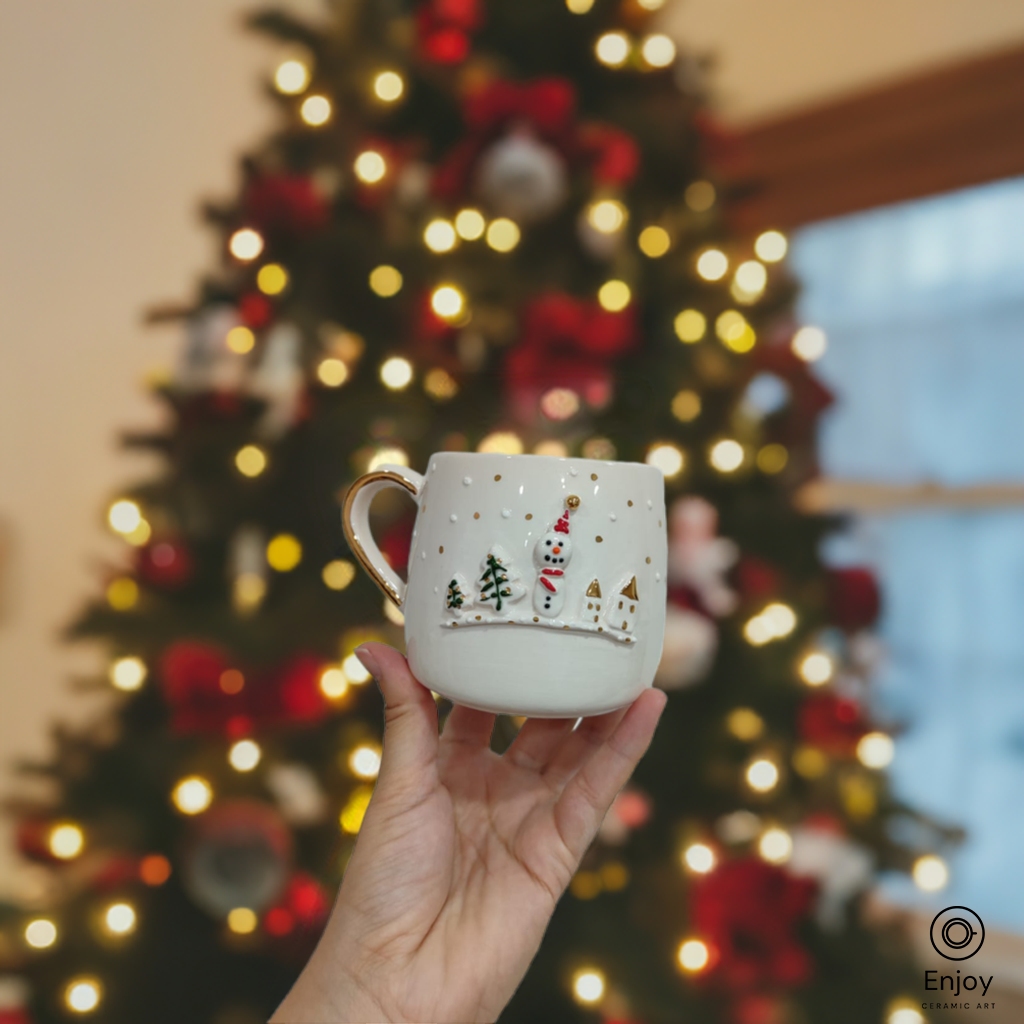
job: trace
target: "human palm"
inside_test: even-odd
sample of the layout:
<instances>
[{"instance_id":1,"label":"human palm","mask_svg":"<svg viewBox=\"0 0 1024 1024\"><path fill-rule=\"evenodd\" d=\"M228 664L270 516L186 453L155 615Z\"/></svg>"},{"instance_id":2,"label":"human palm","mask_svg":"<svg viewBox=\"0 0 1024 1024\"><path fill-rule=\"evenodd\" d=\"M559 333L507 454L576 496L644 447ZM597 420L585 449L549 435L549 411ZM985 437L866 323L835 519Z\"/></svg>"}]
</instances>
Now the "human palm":
<instances>
[{"instance_id":1,"label":"human palm","mask_svg":"<svg viewBox=\"0 0 1024 1024\"><path fill-rule=\"evenodd\" d=\"M380 683L385 699L385 742L381 773L325 936L296 987L274 1017L274 1022L355 1021L458 1022L495 1020L523 976L538 947L551 914L614 797L648 746L665 700L661 691L646 691L630 708L581 721L531 719L502 757L488 748L495 715L460 706L452 711L439 738L435 703L398 653L382 644L369 644L358 652Z\"/></svg>"}]
</instances>

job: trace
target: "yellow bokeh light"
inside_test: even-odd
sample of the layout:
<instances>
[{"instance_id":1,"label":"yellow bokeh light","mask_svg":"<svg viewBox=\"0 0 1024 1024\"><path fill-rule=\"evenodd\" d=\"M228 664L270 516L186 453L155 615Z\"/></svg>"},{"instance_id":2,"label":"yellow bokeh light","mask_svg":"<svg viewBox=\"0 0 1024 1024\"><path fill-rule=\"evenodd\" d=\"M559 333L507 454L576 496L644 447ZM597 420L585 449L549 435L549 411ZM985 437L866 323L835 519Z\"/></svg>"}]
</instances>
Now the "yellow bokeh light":
<instances>
[{"instance_id":1,"label":"yellow bokeh light","mask_svg":"<svg viewBox=\"0 0 1024 1024\"><path fill-rule=\"evenodd\" d=\"M759 615L748 620L744 627L744 636L747 641L754 646L761 646L774 638L774 634L771 626L767 619Z\"/></svg>"},{"instance_id":2,"label":"yellow bokeh light","mask_svg":"<svg viewBox=\"0 0 1024 1024\"><path fill-rule=\"evenodd\" d=\"M820 328L812 326L806 326L796 332L791 343L791 348L796 355L808 362L815 361L823 356L827 348L827 339L825 333Z\"/></svg>"},{"instance_id":3,"label":"yellow bokeh light","mask_svg":"<svg viewBox=\"0 0 1024 1024\"><path fill-rule=\"evenodd\" d=\"M567 457L569 453L568 449L563 442L555 440L544 440L537 443L532 452L537 455L543 455L562 458Z\"/></svg>"},{"instance_id":4,"label":"yellow bokeh light","mask_svg":"<svg viewBox=\"0 0 1024 1024\"><path fill-rule=\"evenodd\" d=\"M925 1024L925 1018L910 999L896 999L887 1008L886 1024Z\"/></svg>"},{"instance_id":5,"label":"yellow bokeh light","mask_svg":"<svg viewBox=\"0 0 1024 1024\"><path fill-rule=\"evenodd\" d=\"M252 909L245 907L238 907L231 910L227 916L227 925L230 931L236 934L245 935L253 933L258 925L258 919L256 914Z\"/></svg>"},{"instance_id":6,"label":"yellow bokeh light","mask_svg":"<svg viewBox=\"0 0 1024 1024\"><path fill-rule=\"evenodd\" d=\"M122 535L123 539L128 543L133 546L139 547L145 545L148 541L152 532L150 525L145 519L141 519L135 529L128 533Z\"/></svg>"},{"instance_id":7,"label":"yellow bokeh light","mask_svg":"<svg viewBox=\"0 0 1024 1024\"><path fill-rule=\"evenodd\" d=\"M619 67L626 61L630 52L630 42L623 32L608 32L599 37L595 45L595 52L599 61L609 67Z\"/></svg>"},{"instance_id":8,"label":"yellow bokeh light","mask_svg":"<svg viewBox=\"0 0 1024 1024\"><path fill-rule=\"evenodd\" d=\"M69 982L64 991L64 998L66 1006L75 1013L89 1013L96 1009L100 1004L102 996L102 989L98 981L92 978L79 978Z\"/></svg>"},{"instance_id":9,"label":"yellow bokeh light","mask_svg":"<svg viewBox=\"0 0 1024 1024\"><path fill-rule=\"evenodd\" d=\"M685 343L694 343L702 339L706 333L707 323L705 316L697 310L687 309L678 314L674 321L674 327L677 337Z\"/></svg>"},{"instance_id":10,"label":"yellow bokeh light","mask_svg":"<svg viewBox=\"0 0 1024 1024\"><path fill-rule=\"evenodd\" d=\"M465 299L461 292L455 287L451 285L441 285L434 290L431 296L431 306L435 313L443 319L455 319L463 314L465 307Z\"/></svg>"},{"instance_id":11,"label":"yellow bokeh light","mask_svg":"<svg viewBox=\"0 0 1024 1024\"><path fill-rule=\"evenodd\" d=\"M727 726L732 735L741 740L746 741L757 739L764 732L764 722L761 716L751 708L739 707L730 712L726 720Z\"/></svg>"},{"instance_id":12,"label":"yellow bokeh light","mask_svg":"<svg viewBox=\"0 0 1024 1024\"><path fill-rule=\"evenodd\" d=\"M371 799L372 791L369 787L359 787L351 795L340 815L340 825L344 832L355 835L359 832Z\"/></svg>"},{"instance_id":13,"label":"yellow bokeh light","mask_svg":"<svg viewBox=\"0 0 1024 1024\"><path fill-rule=\"evenodd\" d=\"M455 218L455 229L459 236L466 240L475 240L480 238L484 233L486 226L486 221L478 210L471 208L460 210Z\"/></svg>"},{"instance_id":14,"label":"yellow bokeh light","mask_svg":"<svg viewBox=\"0 0 1024 1024\"><path fill-rule=\"evenodd\" d=\"M913 880L916 886L923 891L930 892L935 892L944 888L948 882L949 876L948 867L942 859L934 855L926 855L917 859L913 864L912 873Z\"/></svg>"},{"instance_id":15,"label":"yellow bokeh light","mask_svg":"<svg viewBox=\"0 0 1024 1024\"><path fill-rule=\"evenodd\" d=\"M354 652L345 658L342 663L342 669L347 679L352 683L358 685L364 684L370 680L371 674Z\"/></svg>"},{"instance_id":16,"label":"yellow bokeh light","mask_svg":"<svg viewBox=\"0 0 1024 1024\"><path fill-rule=\"evenodd\" d=\"M378 152L373 150L368 150L360 153L356 158L353 166L355 174L362 182L370 184L379 182L385 175L387 167L384 157Z\"/></svg>"},{"instance_id":17,"label":"yellow bokeh light","mask_svg":"<svg viewBox=\"0 0 1024 1024\"><path fill-rule=\"evenodd\" d=\"M587 1005L597 1004L603 997L605 990L605 978L602 972L594 968L586 968L576 972L573 977L572 984L573 995L578 1002Z\"/></svg>"},{"instance_id":18,"label":"yellow bokeh light","mask_svg":"<svg viewBox=\"0 0 1024 1024\"><path fill-rule=\"evenodd\" d=\"M765 262L778 262L785 257L788 246L787 239L780 231L770 230L759 235L754 246L756 255Z\"/></svg>"},{"instance_id":19,"label":"yellow bokeh light","mask_svg":"<svg viewBox=\"0 0 1024 1024\"><path fill-rule=\"evenodd\" d=\"M125 902L117 902L108 907L104 916L104 921L107 931L116 935L125 935L135 930L137 919L136 912L131 905Z\"/></svg>"},{"instance_id":20,"label":"yellow bokeh light","mask_svg":"<svg viewBox=\"0 0 1024 1024\"><path fill-rule=\"evenodd\" d=\"M424 230L424 241L428 248L434 252L447 252L455 246L457 239L456 230L452 223L447 220L438 218L430 222Z\"/></svg>"},{"instance_id":21,"label":"yellow bokeh light","mask_svg":"<svg viewBox=\"0 0 1024 1024\"><path fill-rule=\"evenodd\" d=\"M114 609L120 611L126 611L135 606L139 598L139 587L133 579L126 577L119 577L110 582L106 591L106 598L109 605Z\"/></svg>"},{"instance_id":22,"label":"yellow bokeh light","mask_svg":"<svg viewBox=\"0 0 1024 1024\"><path fill-rule=\"evenodd\" d=\"M326 387L338 387L344 384L349 378L349 371L347 365L340 359L330 357L322 360L317 367L317 377Z\"/></svg>"},{"instance_id":23,"label":"yellow bokeh light","mask_svg":"<svg viewBox=\"0 0 1024 1024\"><path fill-rule=\"evenodd\" d=\"M765 759L758 759L751 763L746 772L746 779L749 786L757 792L768 792L776 786L779 776L778 768L772 761Z\"/></svg>"},{"instance_id":24,"label":"yellow bokeh light","mask_svg":"<svg viewBox=\"0 0 1024 1024\"><path fill-rule=\"evenodd\" d=\"M588 13L593 8L594 0L566 0L566 4L569 11L574 14L580 15Z\"/></svg>"},{"instance_id":25,"label":"yellow bokeh light","mask_svg":"<svg viewBox=\"0 0 1024 1024\"><path fill-rule=\"evenodd\" d=\"M799 665L799 673L804 682L812 686L817 686L825 684L832 678L834 667L832 660L827 654L820 652L814 652L806 656Z\"/></svg>"},{"instance_id":26,"label":"yellow bokeh light","mask_svg":"<svg viewBox=\"0 0 1024 1024\"><path fill-rule=\"evenodd\" d=\"M674 61L676 54L676 46L670 37L661 33L648 36L644 39L641 50L642 55L647 64L655 68L663 68L668 66Z\"/></svg>"},{"instance_id":27,"label":"yellow bokeh light","mask_svg":"<svg viewBox=\"0 0 1024 1024\"><path fill-rule=\"evenodd\" d=\"M659 258L667 253L671 245L671 237L665 229L656 225L651 225L644 229L638 237L638 246L644 254L650 258Z\"/></svg>"},{"instance_id":28,"label":"yellow bokeh light","mask_svg":"<svg viewBox=\"0 0 1024 1024\"><path fill-rule=\"evenodd\" d=\"M259 606L265 596L267 587L264 579L258 573L244 572L238 575L233 584L233 602L240 611L250 611Z\"/></svg>"},{"instance_id":29,"label":"yellow bokeh light","mask_svg":"<svg viewBox=\"0 0 1024 1024\"><path fill-rule=\"evenodd\" d=\"M57 927L52 920L45 918L37 918L27 924L24 931L24 937L27 944L33 948L38 949L48 948L56 942L58 935Z\"/></svg>"},{"instance_id":30,"label":"yellow bokeh light","mask_svg":"<svg viewBox=\"0 0 1024 1024\"><path fill-rule=\"evenodd\" d=\"M123 691L134 691L139 689L146 678L147 670L145 663L139 657L127 656L115 660L111 665L109 674L110 680L114 687Z\"/></svg>"},{"instance_id":31,"label":"yellow bokeh light","mask_svg":"<svg viewBox=\"0 0 1024 1024\"><path fill-rule=\"evenodd\" d=\"M743 292L755 296L764 291L767 283L767 271L763 263L756 260L749 260L740 264L735 271L734 280L737 286Z\"/></svg>"},{"instance_id":32,"label":"yellow bokeh light","mask_svg":"<svg viewBox=\"0 0 1024 1024\"><path fill-rule=\"evenodd\" d=\"M373 88L375 95L384 102L393 102L399 99L404 91L404 81L398 73L389 70L378 73L374 79Z\"/></svg>"},{"instance_id":33,"label":"yellow bokeh light","mask_svg":"<svg viewBox=\"0 0 1024 1024\"><path fill-rule=\"evenodd\" d=\"M699 416L701 409L701 403L700 396L694 391L685 389L678 392L673 398L671 408L673 416L682 422L691 422Z\"/></svg>"},{"instance_id":34,"label":"yellow bokeh light","mask_svg":"<svg viewBox=\"0 0 1024 1024\"><path fill-rule=\"evenodd\" d=\"M264 246L263 238L254 230L247 227L234 232L229 241L229 249L232 255L238 260L248 262L259 256Z\"/></svg>"},{"instance_id":35,"label":"yellow bokeh light","mask_svg":"<svg viewBox=\"0 0 1024 1024\"><path fill-rule=\"evenodd\" d=\"M409 466L409 461L408 453L402 448L395 446L386 446L376 450L367 465L367 472L373 471L384 465L390 465Z\"/></svg>"},{"instance_id":36,"label":"yellow bokeh light","mask_svg":"<svg viewBox=\"0 0 1024 1024\"><path fill-rule=\"evenodd\" d=\"M610 312L618 312L626 308L631 299L631 290L624 281L612 279L604 283L598 291L598 301L603 308Z\"/></svg>"},{"instance_id":37,"label":"yellow bokeh light","mask_svg":"<svg viewBox=\"0 0 1024 1024\"><path fill-rule=\"evenodd\" d=\"M736 471L743 464L745 456L743 446L733 439L724 439L714 444L711 449L709 457L711 465L721 473L730 473Z\"/></svg>"},{"instance_id":38,"label":"yellow bokeh light","mask_svg":"<svg viewBox=\"0 0 1024 1024\"><path fill-rule=\"evenodd\" d=\"M828 757L820 749L810 746L801 746L793 753L792 760L793 767L802 776L809 779L819 778L827 772L829 765Z\"/></svg>"},{"instance_id":39,"label":"yellow bokeh light","mask_svg":"<svg viewBox=\"0 0 1024 1024\"><path fill-rule=\"evenodd\" d=\"M330 589L338 591L346 589L351 583L355 577L356 571L355 566L352 562L342 559L335 559L325 565L322 571L322 578L325 585Z\"/></svg>"},{"instance_id":40,"label":"yellow bokeh light","mask_svg":"<svg viewBox=\"0 0 1024 1024\"><path fill-rule=\"evenodd\" d=\"M758 851L763 860L776 864L782 864L789 860L792 853L793 843L790 834L782 828L768 828L762 835L758 844Z\"/></svg>"},{"instance_id":41,"label":"yellow bokeh light","mask_svg":"<svg viewBox=\"0 0 1024 1024\"><path fill-rule=\"evenodd\" d=\"M441 368L433 368L425 375L423 383L424 389L432 398L441 401L449 400L458 393L458 385L456 381L448 372Z\"/></svg>"},{"instance_id":42,"label":"yellow bokeh light","mask_svg":"<svg viewBox=\"0 0 1024 1024\"><path fill-rule=\"evenodd\" d=\"M142 521L141 509L134 501L123 499L113 503L108 512L108 522L113 530L121 534L130 534L137 529Z\"/></svg>"},{"instance_id":43,"label":"yellow bokeh light","mask_svg":"<svg viewBox=\"0 0 1024 1024\"><path fill-rule=\"evenodd\" d=\"M280 92L287 95L295 95L300 93L307 87L310 77L308 68L300 61L291 58L279 65L275 74L275 85Z\"/></svg>"},{"instance_id":44,"label":"yellow bokeh light","mask_svg":"<svg viewBox=\"0 0 1024 1024\"><path fill-rule=\"evenodd\" d=\"M382 265L375 268L369 275L369 286L374 293L381 297L392 297L400 291L403 283L403 278L401 274L394 266Z\"/></svg>"},{"instance_id":45,"label":"yellow bokeh light","mask_svg":"<svg viewBox=\"0 0 1024 1024\"><path fill-rule=\"evenodd\" d=\"M664 4L665 0L637 0L638 6L647 11L655 11L661 9Z\"/></svg>"},{"instance_id":46,"label":"yellow bokeh light","mask_svg":"<svg viewBox=\"0 0 1024 1024\"><path fill-rule=\"evenodd\" d=\"M708 281L716 281L724 277L728 269L728 259L722 251L715 249L708 249L701 253L697 261L697 272L704 279Z\"/></svg>"},{"instance_id":47,"label":"yellow bokeh light","mask_svg":"<svg viewBox=\"0 0 1024 1024\"><path fill-rule=\"evenodd\" d=\"M303 554L301 543L292 534L282 533L271 539L266 548L266 559L271 568L279 572L287 572L293 570L300 562Z\"/></svg>"},{"instance_id":48,"label":"yellow bokeh light","mask_svg":"<svg viewBox=\"0 0 1024 1024\"><path fill-rule=\"evenodd\" d=\"M523 453L524 449L522 440L516 433L504 431L498 431L485 436L477 446L477 452L518 455Z\"/></svg>"},{"instance_id":49,"label":"yellow bokeh light","mask_svg":"<svg viewBox=\"0 0 1024 1024\"><path fill-rule=\"evenodd\" d=\"M687 206L694 212L705 212L713 206L716 200L716 190L710 182L701 180L691 183L685 191L684 198Z\"/></svg>"},{"instance_id":50,"label":"yellow bokeh light","mask_svg":"<svg viewBox=\"0 0 1024 1024\"><path fill-rule=\"evenodd\" d=\"M486 229L486 243L497 252L505 253L515 249L520 239L520 231L516 223L507 218L498 218L491 222Z\"/></svg>"},{"instance_id":51,"label":"yellow bokeh light","mask_svg":"<svg viewBox=\"0 0 1024 1024\"><path fill-rule=\"evenodd\" d=\"M645 458L646 463L662 471L666 478L671 478L677 475L683 470L685 463L685 457L683 451L673 444L669 443L661 443L653 446L649 449Z\"/></svg>"},{"instance_id":52,"label":"yellow bokeh light","mask_svg":"<svg viewBox=\"0 0 1024 1024\"><path fill-rule=\"evenodd\" d=\"M569 419L579 411L580 405L580 399L576 392L568 388L553 388L543 394L539 403L541 411L550 419L558 421Z\"/></svg>"},{"instance_id":53,"label":"yellow bokeh light","mask_svg":"<svg viewBox=\"0 0 1024 1024\"><path fill-rule=\"evenodd\" d=\"M771 603L762 611L761 616L767 623L772 632L773 638L781 638L790 634L796 626L797 619L793 609L787 605L780 602Z\"/></svg>"},{"instance_id":54,"label":"yellow bokeh light","mask_svg":"<svg viewBox=\"0 0 1024 1024\"><path fill-rule=\"evenodd\" d=\"M262 755L261 749L255 741L248 739L238 741L231 746L228 755L228 760L233 769L239 772L245 772L252 771L260 762Z\"/></svg>"},{"instance_id":55,"label":"yellow bokeh light","mask_svg":"<svg viewBox=\"0 0 1024 1024\"><path fill-rule=\"evenodd\" d=\"M172 800L178 810L187 815L194 815L204 812L210 805L213 799L213 791L209 782L201 776L189 776L179 781L172 792Z\"/></svg>"},{"instance_id":56,"label":"yellow bokeh light","mask_svg":"<svg viewBox=\"0 0 1024 1024\"><path fill-rule=\"evenodd\" d=\"M63 860L69 860L78 856L84 848L84 834L81 828L76 825L68 823L62 823L53 827L49 833L48 844L50 851L53 856Z\"/></svg>"},{"instance_id":57,"label":"yellow bokeh light","mask_svg":"<svg viewBox=\"0 0 1024 1024\"><path fill-rule=\"evenodd\" d=\"M391 357L381 365L379 373L380 379L389 389L400 390L406 387L413 380L413 367L409 361L400 357Z\"/></svg>"},{"instance_id":58,"label":"yellow bokeh light","mask_svg":"<svg viewBox=\"0 0 1024 1024\"><path fill-rule=\"evenodd\" d=\"M236 453L235 460L236 467L244 476L252 478L258 476L265 470L267 463L266 453L259 447L255 445L246 445Z\"/></svg>"},{"instance_id":59,"label":"yellow bokeh light","mask_svg":"<svg viewBox=\"0 0 1024 1024\"><path fill-rule=\"evenodd\" d=\"M683 855L683 861L687 869L698 874L704 874L710 872L715 866L716 858L712 849L707 845L700 843L694 843L685 849Z\"/></svg>"},{"instance_id":60,"label":"yellow bokeh light","mask_svg":"<svg viewBox=\"0 0 1024 1024\"><path fill-rule=\"evenodd\" d=\"M272 263L262 266L257 275L257 285L260 291L268 295L277 295L284 291L288 284L289 278L287 271L279 264Z\"/></svg>"},{"instance_id":61,"label":"yellow bokeh light","mask_svg":"<svg viewBox=\"0 0 1024 1024\"><path fill-rule=\"evenodd\" d=\"M358 777L364 779L373 779L377 777L381 766L381 748L373 744L361 744L352 751L348 759L349 768Z\"/></svg>"},{"instance_id":62,"label":"yellow bokeh light","mask_svg":"<svg viewBox=\"0 0 1024 1024\"><path fill-rule=\"evenodd\" d=\"M320 688L324 695L331 699L337 699L345 695L348 689L348 681L343 671L337 667L331 667L324 670L321 674L319 682Z\"/></svg>"},{"instance_id":63,"label":"yellow bokeh light","mask_svg":"<svg viewBox=\"0 0 1024 1024\"><path fill-rule=\"evenodd\" d=\"M628 884L630 876L629 871L625 864L617 861L609 861L602 866L600 872L601 885L608 891L618 891L624 888Z\"/></svg>"},{"instance_id":64,"label":"yellow bokeh light","mask_svg":"<svg viewBox=\"0 0 1024 1024\"><path fill-rule=\"evenodd\" d=\"M300 110L300 115L305 123L314 127L318 127L326 123L330 119L332 111L330 101L322 95L312 95L303 101Z\"/></svg>"},{"instance_id":65,"label":"yellow bokeh light","mask_svg":"<svg viewBox=\"0 0 1024 1024\"><path fill-rule=\"evenodd\" d=\"M881 732L870 732L861 738L856 749L857 757L864 766L873 769L881 769L886 767L892 762L895 750L893 741L891 737Z\"/></svg>"},{"instance_id":66,"label":"yellow bokeh light","mask_svg":"<svg viewBox=\"0 0 1024 1024\"><path fill-rule=\"evenodd\" d=\"M244 355L251 351L255 344L255 334L248 328L240 325L232 328L228 331L225 340L226 347L235 354Z\"/></svg>"},{"instance_id":67,"label":"yellow bokeh light","mask_svg":"<svg viewBox=\"0 0 1024 1024\"><path fill-rule=\"evenodd\" d=\"M788 462L789 457L787 449L783 445L776 443L772 443L761 448L758 452L756 458L757 467L763 472L770 475L780 472L784 469Z\"/></svg>"},{"instance_id":68,"label":"yellow bokeh light","mask_svg":"<svg viewBox=\"0 0 1024 1024\"><path fill-rule=\"evenodd\" d=\"M734 310L726 310L717 317L715 324L716 334L721 341L727 344L740 340L748 327L746 319L738 312Z\"/></svg>"},{"instance_id":69,"label":"yellow bokeh light","mask_svg":"<svg viewBox=\"0 0 1024 1024\"><path fill-rule=\"evenodd\" d=\"M601 233L609 234L619 231L627 221L627 212L622 203L611 199L604 199L590 205L587 210L587 219L591 226Z\"/></svg>"},{"instance_id":70,"label":"yellow bokeh light","mask_svg":"<svg viewBox=\"0 0 1024 1024\"><path fill-rule=\"evenodd\" d=\"M696 939L690 939L681 943L677 953L677 959L680 966L686 971L695 972L702 970L707 966L709 959L709 950L705 943Z\"/></svg>"}]
</instances>

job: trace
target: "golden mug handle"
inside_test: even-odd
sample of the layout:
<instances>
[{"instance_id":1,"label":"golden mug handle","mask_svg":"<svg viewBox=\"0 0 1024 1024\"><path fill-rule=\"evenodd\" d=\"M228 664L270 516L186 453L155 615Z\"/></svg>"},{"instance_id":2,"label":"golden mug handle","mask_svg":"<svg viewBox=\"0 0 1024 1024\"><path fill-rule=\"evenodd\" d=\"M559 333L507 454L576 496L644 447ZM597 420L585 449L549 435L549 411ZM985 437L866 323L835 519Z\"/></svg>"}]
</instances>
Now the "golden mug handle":
<instances>
[{"instance_id":1,"label":"golden mug handle","mask_svg":"<svg viewBox=\"0 0 1024 1024\"><path fill-rule=\"evenodd\" d=\"M407 467L387 464L357 479L348 490L342 507L342 524L345 536L354 555L372 580L399 609L403 607L407 586L387 563L373 537L369 523L370 506L377 493L388 487L400 487L417 499L424 484L424 477Z\"/></svg>"}]
</instances>

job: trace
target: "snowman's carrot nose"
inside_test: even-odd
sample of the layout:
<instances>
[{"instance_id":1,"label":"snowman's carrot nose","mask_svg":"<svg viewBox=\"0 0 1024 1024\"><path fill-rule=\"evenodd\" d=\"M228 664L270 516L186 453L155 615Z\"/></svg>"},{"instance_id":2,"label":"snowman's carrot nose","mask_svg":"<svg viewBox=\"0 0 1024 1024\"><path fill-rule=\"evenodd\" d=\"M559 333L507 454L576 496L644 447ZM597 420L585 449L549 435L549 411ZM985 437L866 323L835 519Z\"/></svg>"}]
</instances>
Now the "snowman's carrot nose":
<instances>
[{"instance_id":1,"label":"snowman's carrot nose","mask_svg":"<svg viewBox=\"0 0 1024 1024\"><path fill-rule=\"evenodd\" d=\"M552 548L553 552L553 553L557 554L559 553L561 549L558 545Z\"/></svg>"}]
</instances>

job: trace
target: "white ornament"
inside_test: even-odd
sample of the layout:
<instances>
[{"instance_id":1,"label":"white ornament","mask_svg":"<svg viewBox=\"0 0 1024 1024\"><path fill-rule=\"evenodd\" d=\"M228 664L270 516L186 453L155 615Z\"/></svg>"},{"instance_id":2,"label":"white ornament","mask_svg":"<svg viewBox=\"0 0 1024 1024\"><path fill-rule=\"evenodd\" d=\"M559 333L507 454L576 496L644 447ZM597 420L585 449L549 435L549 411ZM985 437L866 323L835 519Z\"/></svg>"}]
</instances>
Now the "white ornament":
<instances>
[{"instance_id":1,"label":"white ornament","mask_svg":"<svg viewBox=\"0 0 1024 1024\"><path fill-rule=\"evenodd\" d=\"M562 156L528 131L517 131L497 141L483 155L476 170L476 191L493 211L523 223L540 219L554 212L562 203L566 193L566 169Z\"/></svg>"},{"instance_id":2,"label":"white ornament","mask_svg":"<svg viewBox=\"0 0 1024 1024\"><path fill-rule=\"evenodd\" d=\"M700 680L710 668L717 648L717 628L709 619L691 610L669 603L667 607L663 652L655 678L661 688L669 690L685 687Z\"/></svg>"},{"instance_id":3,"label":"white ornament","mask_svg":"<svg viewBox=\"0 0 1024 1024\"><path fill-rule=\"evenodd\" d=\"M247 357L231 351L227 345L227 337L231 329L241 324L235 307L227 304L217 304L204 309L189 319L187 327L187 341L175 375L175 382L180 389L193 392L216 390L223 391L237 391L241 386L247 363Z\"/></svg>"},{"instance_id":4,"label":"white ornament","mask_svg":"<svg viewBox=\"0 0 1024 1024\"><path fill-rule=\"evenodd\" d=\"M301 364L301 334L296 326L286 323L281 323L272 328L266 339L263 357L249 385L249 393L267 402L267 408L260 422L260 429L267 436L278 437L294 424L297 419L305 386L305 379Z\"/></svg>"},{"instance_id":5,"label":"white ornament","mask_svg":"<svg viewBox=\"0 0 1024 1024\"><path fill-rule=\"evenodd\" d=\"M870 883L873 873L874 859L870 852L832 828L808 825L792 829L792 852L787 868L792 875L815 878L820 885L816 915L820 924L824 929L837 930L842 926L842 911L847 900Z\"/></svg>"},{"instance_id":6,"label":"white ornament","mask_svg":"<svg viewBox=\"0 0 1024 1024\"><path fill-rule=\"evenodd\" d=\"M539 570L534 588L533 605L538 613L550 618L556 618L561 614L566 598L564 583L565 570L572 557L572 542L569 536L569 513L568 508L553 528L540 537L534 548L534 562Z\"/></svg>"},{"instance_id":7,"label":"white ornament","mask_svg":"<svg viewBox=\"0 0 1024 1024\"><path fill-rule=\"evenodd\" d=\"M636 577L634 574L612 598L609 602L606 618L611 627L626 633L631 633L635 625L639 602Z\"/></svg>"},{"instance_id":8,"label":"white ornament","mask_svg":"<svg viewBox=\"0 0 1024 1024\"><path fill-rule=\"evenodd\" d=\"M680 498L673 504L670 515L668 574L670 583L688 585L699 595L704 608L713 615L722 616L730 613L736 606L737 597L725 583L725 573L738 557L738 550L734 542L716 536L717 526L717 512L711 504L699 497Z\"/></svg>"}]
</instances>

